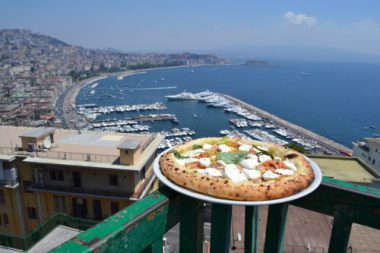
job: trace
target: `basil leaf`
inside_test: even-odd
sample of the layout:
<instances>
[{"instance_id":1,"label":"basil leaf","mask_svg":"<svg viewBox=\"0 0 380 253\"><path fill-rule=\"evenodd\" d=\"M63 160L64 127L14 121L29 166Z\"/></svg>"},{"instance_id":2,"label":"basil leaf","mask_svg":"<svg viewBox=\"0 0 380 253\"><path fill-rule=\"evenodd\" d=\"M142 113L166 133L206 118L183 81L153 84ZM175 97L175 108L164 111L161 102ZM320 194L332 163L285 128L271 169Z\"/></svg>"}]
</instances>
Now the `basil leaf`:
<instances>
[{"instance_id":1,"label":"basil leaf","mask_svg":"<svg viewBox=\"0 0 380 253\"><path fill-rule=\"evenodd\" d=\"M224 152L218 153L216 158L217 160L221 160L227 164L236 164L240 162L248 153L249 152L245 152L241 151L240 152L232 153L228 153Z\"/></svg>"},{"instance_id":2,"label":"basil leaf","mask_svg":"<svg viewBox=\"0 0 380 253\"><path fill-rule=\"evenodd\" d=\"M202 149L203 147L203 146L198 144L194 144L192 147L193 150L198 149Z\"/></svg>"},{"instance_id":3,"label":"basil leaf","mask_svg":"<svg viewBox=\"0 0 380 253\"><path fill-rule=\"evenodd\" d=\"M185 159L187 158L183 156L176 150L175 150L172 152L177 159Z\"/></svg>"},{"instance_id":4,"label":"basil leaf","mask_svg":"<svg viewBox=\"0 0 380 253\"><path fill-rule=\"evenodd\" d=\"M260 151L260 153L270 156L272 160L274 159L274 155L268 151L258 148L256 145L252 144L253 147Z\"/></svg>"}]
</instances>

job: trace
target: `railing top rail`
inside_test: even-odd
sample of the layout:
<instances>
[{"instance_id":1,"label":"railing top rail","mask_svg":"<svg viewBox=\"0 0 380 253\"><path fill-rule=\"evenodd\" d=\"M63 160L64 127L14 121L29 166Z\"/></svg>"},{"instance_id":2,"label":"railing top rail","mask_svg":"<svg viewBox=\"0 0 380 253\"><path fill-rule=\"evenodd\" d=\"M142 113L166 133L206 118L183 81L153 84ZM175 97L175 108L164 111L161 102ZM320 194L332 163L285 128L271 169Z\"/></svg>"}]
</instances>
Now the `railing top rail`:
<instances>
[{"instance_id":1,"label":"railing top rail","mask_svg":"<svg viewBox=\"0 0 380 253\"><path fill-rule=\"evenodd\" d=\"M323 177L322 184L328 185L330 187L354 193L361 195L380 199L380 189L375 189L377 188L370 187L363 185L356 184L343 181L327 177Z\"/></svg>"},{"instance_id":2,"label":"railing top rail","mask_svg":"<svg viewBox=\"0 0 380 253\"><path fill-rule=\"evenodd\" d=\"M70 241L53 250L52 252L82 252L95 250L117 252L115 251L126 252L139 252L151 244L177 223L184 217L196 209L203 208L202 203L198 201L179 194L165 187L163 187L145 198L112 216L108 218L96 226L80 234Z\"/></svg>"}]
</instances>

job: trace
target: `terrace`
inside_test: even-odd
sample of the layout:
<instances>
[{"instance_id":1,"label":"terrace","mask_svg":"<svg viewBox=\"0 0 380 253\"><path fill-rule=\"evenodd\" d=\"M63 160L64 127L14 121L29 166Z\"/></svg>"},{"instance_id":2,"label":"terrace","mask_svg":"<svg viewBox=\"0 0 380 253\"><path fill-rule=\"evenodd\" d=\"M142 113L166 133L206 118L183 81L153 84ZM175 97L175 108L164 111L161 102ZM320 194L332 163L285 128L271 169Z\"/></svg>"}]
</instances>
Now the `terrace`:
<instances>
[{"instance_id":1,"label":"terrace","mask_svg":"<svg viewBox=\"0 0 380 253\"><path fill-rule=\"evenodd\" d=\"M349 245L351 229L358 224L380 230L380 190L366 186L335 179L333 175L324 176L321 185L317 190L303 198L286 203L273 205L266 207L239 207L244 209L245 215L237 218L244 226L244 242L241 251L235 247L235 237L231 239L232 219L233 206L218 204L212 204L211 211L211 222L210 243L209 247L204 244L204 221L205 203L199 200L193 199L173 191L167 187L163 187L149 195L145 198L110 217L92 228L81 233L76 237L57 248L52 252L168 252L163 235L178 223L180 224L179 233L179 252L240 252L356 252L379 252L375 250L360 251ZM292 218L287 211L295 207L310 210L333 218L328 248L319 248L306 245L302 248L284 246L287 220ZM357 164L361 164L355 159L322 158L314 158L325 161L332 159L335 166L342 165L347 167L347 173L353 175L358 172ZM260 219L260 212L267 208L268 212L265 229L260 229ZM352 161L356 166L347 166L347 161ZM266 240L259 241L264 235ZM372 173L369 178L374 181Z\"/></svg>"}]
</instances>

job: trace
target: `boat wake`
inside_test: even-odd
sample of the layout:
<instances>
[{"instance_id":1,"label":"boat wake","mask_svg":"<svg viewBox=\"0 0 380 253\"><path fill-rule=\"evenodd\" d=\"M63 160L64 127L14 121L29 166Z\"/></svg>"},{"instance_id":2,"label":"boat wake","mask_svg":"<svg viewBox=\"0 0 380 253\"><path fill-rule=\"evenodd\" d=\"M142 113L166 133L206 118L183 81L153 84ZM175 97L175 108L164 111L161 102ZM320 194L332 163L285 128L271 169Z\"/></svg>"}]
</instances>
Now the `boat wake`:
<instances>
[{"instance_id":1,"label":"boat wake","mask_svg":"<svg viewBox=\"0 0 380 253\"><path fill-rule=\"evenodd\" d=\"M153 90L160 90L173 89L177 89L177 86L167 86L165 87L160 87L144 88L129 88L126 90L132 91Z\"/></svg>"}]
</instances>

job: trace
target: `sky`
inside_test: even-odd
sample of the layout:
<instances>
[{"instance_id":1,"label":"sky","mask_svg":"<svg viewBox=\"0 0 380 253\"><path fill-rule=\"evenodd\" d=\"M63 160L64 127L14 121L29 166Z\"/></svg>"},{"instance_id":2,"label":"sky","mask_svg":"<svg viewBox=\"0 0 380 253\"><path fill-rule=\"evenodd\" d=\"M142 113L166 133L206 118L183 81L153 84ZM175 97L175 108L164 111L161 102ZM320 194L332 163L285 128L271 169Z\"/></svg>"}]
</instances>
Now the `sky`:
<instances>
[{"instance_id":1,"label":"sky","mask_svg":"<svg viewBox=\"0 0 380 253\"><path fill-rule=\"evenodd\" d=\"M160 0L117 1L83 0L69 0L53 1L41 0L29 1L14 0L10 1L0 0L0 28L21 28L30 29L34 32L50 35L69 43L89 48L113 48L129 52L177 52L181 51L206 52L240 56L247 54L272 57L281 56L285 57L298 55L307 58L321 56L339 56L380 58L380 0L269 0L262 1L246 0L233 1L229 0Z\"/></svg>"}]
</instances>

